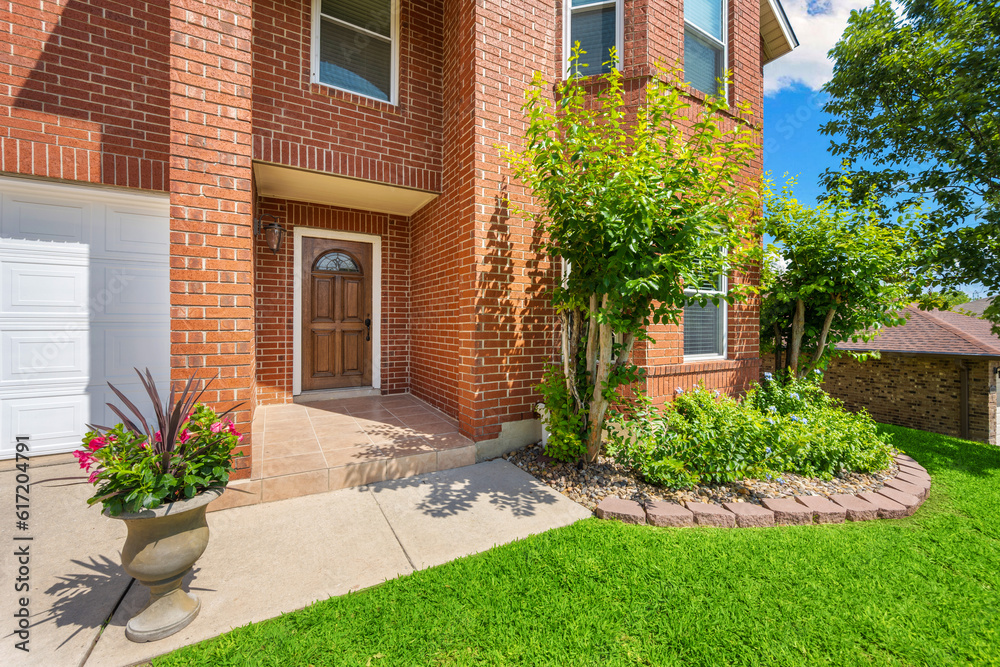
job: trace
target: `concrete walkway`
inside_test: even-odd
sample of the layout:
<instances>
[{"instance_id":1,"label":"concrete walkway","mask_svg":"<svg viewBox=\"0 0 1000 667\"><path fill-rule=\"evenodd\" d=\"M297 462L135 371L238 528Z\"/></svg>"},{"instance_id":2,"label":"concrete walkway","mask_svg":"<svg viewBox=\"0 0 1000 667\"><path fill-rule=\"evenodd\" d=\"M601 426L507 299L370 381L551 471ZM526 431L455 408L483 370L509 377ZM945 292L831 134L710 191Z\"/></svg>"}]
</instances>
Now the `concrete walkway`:
<instances>
[{"instance_id":1,"label":"concrete walkway","mask_svg":"<svg viewBox=\"0 0 1000 667\"><path fill-rule=\"evenodd\" d=\"M61 667L131 665L246 624L264 620L332 596L340 595L588 517L591 513L503 460L495 461L388 482L210 513L211 542L187 584L202 601L201 615L186 630L159 642L138 645L125 639L124 623L146 603L147 592L122 572L118 555L125 536L124 524L101 516L97 508L86 507L89 485L59 486L38 483L47 478L77 475L75 464L32 469L31 522L28 532L13 530L14 472L0 472L0 490L11 511L1 523L0 595L0 665ZM30 570L30 653L17 650L14 586L18 565L14 556L14 536L32 536ZM100 629L110 615L111 621L102 634Z\"/></svg>"}]
</instances>

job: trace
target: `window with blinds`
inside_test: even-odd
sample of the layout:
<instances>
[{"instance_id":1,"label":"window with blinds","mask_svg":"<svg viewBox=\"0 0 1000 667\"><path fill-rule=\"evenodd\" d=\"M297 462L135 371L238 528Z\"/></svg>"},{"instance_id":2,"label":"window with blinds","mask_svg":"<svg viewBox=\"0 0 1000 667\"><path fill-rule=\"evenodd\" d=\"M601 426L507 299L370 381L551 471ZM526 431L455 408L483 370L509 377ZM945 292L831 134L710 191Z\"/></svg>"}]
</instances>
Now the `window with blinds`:
<instances>
[{"instance_id":1,"label":"window with blinds","mask_svg":"<svg viewBox=\"0 0 1000 667\"><path fill-rule=\"evenodd\" d=\"M716 95L724 92L722 81L724 74L726 56L726 25L723 0L685 0L684 5L685 28L684 43L684 65L685 79L693 88L710 95Z\"/></svg>"},{"instance_id":2,"label":"window with blinds","mask_svg":"<svg viewBox=\"0 0 1000 667\"><path fill-rule=\"evenodd\" d=\"M314 58L314 77L318 82L364 96L395 103L397 47L396 4L399 0L316 0L315 27L314 34L318 35Z\"/></svg>"},{"instance_id":3,"label":"window with blinds","mask_svg":"<svg viewBox=\"0 0 1000 667\"><path fill-rule=\"evenodd\" d=\"M570 0L567 20L568 30L564 40L566 47L565 56L567 60L572 53L572 46L579 42L581 51L586 51L577 60L575 73L586 76L605 73L610 70L611 50L617 46L621 23L621 0Z\"/></svg>"},{"instance_id":4,"label":"window with blinds","mask_svg":"<svg viewBox=\"0 0 1000 667\"><path fill-rule=\"evenodd\" d=\"M684 355L686 359L711 358L724 358L726 354L726 303L720 299L718 306L709 301L703 306L694 300L684 307L683 320ZM726 289L725 277L719 277L715 283L710 281L698 289L689 290L685 293L693 296L697 294L711 295L716 294L724 294Z\"/></svg>"}]
</instances>

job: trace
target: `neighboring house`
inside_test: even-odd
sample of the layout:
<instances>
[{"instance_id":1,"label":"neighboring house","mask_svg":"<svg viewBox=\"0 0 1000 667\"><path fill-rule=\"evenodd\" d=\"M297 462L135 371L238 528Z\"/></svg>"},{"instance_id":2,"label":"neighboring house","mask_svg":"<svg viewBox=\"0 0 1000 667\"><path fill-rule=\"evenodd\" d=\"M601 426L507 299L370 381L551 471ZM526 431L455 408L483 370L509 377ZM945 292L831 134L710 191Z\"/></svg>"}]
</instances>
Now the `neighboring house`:
<instances>
[{"instance_id":1,"label":"neighboring house","mask_svg":"<svg viewBox=\"0 0 1000 667\"><path fill-rule=\"evenodd\" d=\"M1000 338L992 333L990 322L950 311L922 311L909 306L905 313L910 317L904 325L885 329L871 341L864 343L841 343L837 349L860 351L878 351L881 358L858 362L848 357L841 357L832 362L825 376L825 389L852 410L864 408L878 421L997 444L998 411L997 386L1000 374Z\"/></svg>"},{"instance_id":2,"label":"neighboring house","mask_svg":"<svg viewBox=\"0 0 1000 667\"><path fill-rule=\"evenodd\" d=\"M954 310L958 312L976 317L982 318L986 308L990 306L993 300L993 297L989 297L971 301L954 306Z\"/></svg>"},{"instance_id":3,"label":"neighboring house","mask_svg":"<svg viewBox=\"0 0 1000 667\"><path fill-rule=\"evenodd\" d=\"M749 102L759 124L763 98L762 66L798 44L776 0L572 0L483 0L12 0L2 12L0 215L0 458L11 457L14 436L30 435L34 454L72 450L85 422L115 422L105 407L108 379L134 393L132 366L149 367L158 378L219 377L206 399L225 407L242 401L236 421L245 428L258 406L326 396L409 392L453 416L486 456L537 436L533 405L544 365L556 355L553 314L544 295L555 273L535 227L507 215L506 199L525 200L524 190L509 182L496 145L517 145L524 127L519 107L534 70L557 77L571 40L581 40L595 66L616 45L625 75L640 84L656 60L683 64L696 106L726 68L734 72L726 93L733 104ZM685 327L657 327L635 357L650 369L649 391L660 398L701 378L710 386L738 392L758 376L758 305L690 308ZM746 171L747 182L760 182L760 159ZM239 460L238 477L249 474L250 456Z\"/></svg>"}]
</instances>

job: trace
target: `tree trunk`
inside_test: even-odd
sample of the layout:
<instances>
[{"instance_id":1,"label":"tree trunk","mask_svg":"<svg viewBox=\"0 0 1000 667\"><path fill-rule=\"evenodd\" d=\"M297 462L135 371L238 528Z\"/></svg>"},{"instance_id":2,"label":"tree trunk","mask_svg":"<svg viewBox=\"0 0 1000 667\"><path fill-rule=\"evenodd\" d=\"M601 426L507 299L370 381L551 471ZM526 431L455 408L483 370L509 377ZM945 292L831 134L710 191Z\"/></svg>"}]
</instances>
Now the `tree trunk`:
<instances>
[{"instance_id":1,"label":"tree trunk","mask_svg":"<svg viewBox=\"0 0 1000 667\"><path fill-rule=\"evenodd\" d=\"M796 303L796 310L793 318L790 345L790 357L788 363L791 372L797 376L797 372L801 346L802 339L804 332L804 303L802 299L798 299Z\"/></svg>"},{"instance_id":2,"label":"tree trunk","mask_svg":"<svg viewBox=\"0 0 1000 667\"><path fill-rule=\"evenodd\" d=\"M776 322L773 326L775 337L775 362L774 371L777 373L783 370L781 365L782 359L782 340L781 331L779 326Z\"/></svg>"},{"instance_id":3,"label":"tree trunk","mask_svg":"<svg viewBox=\"0 0 1000 667\"><path fill-rule=\"evenodd\" d=\"M571 314L571 335L569 338L569 351L568 362L566 366L566 375L568 379L568 387L570 394L574 400L574 410L577 414L582 408L582 402L579 395L577 387L577 372L579 347L581 336L582 317L579 309L574 309Z\"/></svg>"},{"instance_id":4,"label":"tree trunk","mask_svg":"<svg viewBox=\"0 0 1000 667\"><path fill-rule=\"evenodd\" d=\"M598 302L598 298L596 294L590 295L589 310L588 335L586 354L586 369L592 382L594 375L598 351L596 348L598 342L599 326L597 322Z\"/></svg>"},{"instance_id":5,"label":"tree trunk","mask_svg":"<svg viewBox=\"0 0 1000 667\"><path fill-rule=\"evenodd\" d=\"M802 377L809 373L818 363L822 358L824 350L826 346L826 342L836 310L837 306L832 306L827 312L815 352L810 363L798 377Z\"/></svg>"},{"instance_id":6,"label":"tree trunk","mask_svg":"<svg viewBox=\"0 0 1000 667\"><path fill-rule=\"evenodd\" d=\"M598 351L596 374L594 378L593 391L589 408L589 419L586 457L588 462L595 461L601 450L603 433L602 432L604 417L609 402L604 395L604 386L610 374L611 366L612 331L609 323L599 324ZM602 306L606 307L608 297L604 294Z\"/></svg>"}]
</instances>

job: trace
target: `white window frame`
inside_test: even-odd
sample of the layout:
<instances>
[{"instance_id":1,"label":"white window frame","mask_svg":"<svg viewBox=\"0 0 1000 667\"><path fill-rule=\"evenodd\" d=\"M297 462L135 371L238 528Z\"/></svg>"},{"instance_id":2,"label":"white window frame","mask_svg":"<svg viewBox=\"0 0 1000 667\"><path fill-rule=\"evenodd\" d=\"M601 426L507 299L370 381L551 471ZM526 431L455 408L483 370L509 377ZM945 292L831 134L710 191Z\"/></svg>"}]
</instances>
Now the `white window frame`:
<instances>
[{"instance_id":1,"label":"white window frame","mask_svg":"<svg viewBox=\"0 0 1000 667\"><path fill-rule=\"evenodd\" d=\"M712 360L724 360L728 358L728 304L725 300L720 298L718 309L720 315L718 324L721 347L721 353L717 353L684 355L684 362L690 362ZM688 289L684 291L685 295L725 295L728 291L728 278L724 274L720 278L720 290ZM682 330L682 350L683 348L683 328Z\"/></svg>"},{"instance_id":2,"label":"white window frame","mask_svg":"<svg viewBox=\"0 0 1000 667\"><path fill-rule=\"evenodd\" d=\"M583 7L576 8L577 11L586 11L601 7L615 6L616 16L616 51L617 57L616 68L622 69L624 45L624 0L605 0L589 4ZM571 23L573 10L572 0L563 0L563 54L562 59L564 64L563 77L567 79L570 75L569 59L572 51L571 34ZM597 76L598 74L583 73L583 76Z\"/></svg>"},{"instance_id":3,"label":"white window frame","mask_svg":"<svg viewBox=\"0 0 1000 667\"><path fill-rule=\"evenodd\" d=\"M684 21L685 32L689 29L696 34L702 39L707 41L711 44L722 47L722 94L727 100L729 93L729 85L725 78L729 63L728 50L729 36L728 32L729 16L729 4L728 0L719 0L722 4L722 38L721 42L717 39L695 24L687 20L686 15ZM685 73L687 68L687 63L685 60Z\"/></svg>"},{"instance_id":4,"label":"white window frame","mask_svg":"<svg viewBox=\"0 0 1000 667\"><path fill-rule=\"evenodd\" d=\"M321 22L326 19L370 35L376 39L385 39L385 37L331 17L325 17L321 12L322 0L313 0L312 11L311 52L311 82L326 87L382 103L387 103L394 106L398 105L399 89L400 33L400 0L391 0L391 25L390 29L391 49L391 88L389 100L383 99L327 83L320 79L320 60Z\"/></svg>"}]
</instances>

